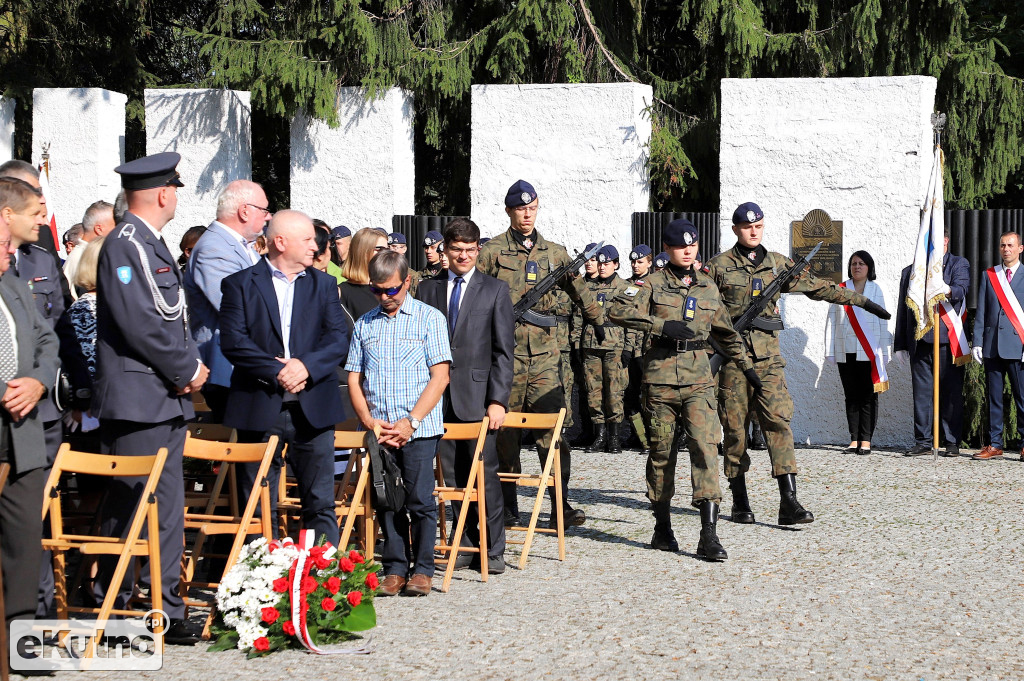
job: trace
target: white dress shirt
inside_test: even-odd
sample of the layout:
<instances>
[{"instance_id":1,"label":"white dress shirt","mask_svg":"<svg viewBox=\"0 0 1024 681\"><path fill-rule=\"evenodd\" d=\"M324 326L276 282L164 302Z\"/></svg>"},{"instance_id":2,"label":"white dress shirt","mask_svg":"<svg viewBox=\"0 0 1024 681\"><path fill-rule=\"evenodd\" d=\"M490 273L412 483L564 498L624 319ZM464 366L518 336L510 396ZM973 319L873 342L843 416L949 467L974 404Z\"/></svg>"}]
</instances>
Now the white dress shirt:
<instances>
[{"instance_id":1,"label":"white dress shirt","mask_svg":"<svg viewBox=\"0 0 1024 681\"><path fill-rule=\"evenodd\" d=\"M475 272L477 268L473 267L470 271L463 275L459 275L449 269L448 272L448 278L446 300L446 312L450 305L451 297L454 290L455 282L455 278L461 276L463 280L458 303L458 307L460 311L462 303L465 297L466 288Z\"/></svg>"},{"instance_id":2,"label":"white dress shirt","mask_svg":"<svg viewBox=\"0 0 1024 681\"><path fill-rule=\"evenodd\" d=\"M1013 279L1018 275L1018 271L1020 267L1020 261L1018 260L1012 267L1008 268L1001 265L1004 272L1005 277L1008 270L1012 275L1007 279L1012 283Z\"/></svg>"},{"instance_id":3,"label":"white dress shirt","mask_svg":"<svg viewBox=\"0 0 1024 681\"><path fill-rule=\"evenodd\" d=\"M278 302L279 313L284 351L284 359L290 359L290 331L292 324L292 316L294 300L294 290L296 282L307 274L305 270L299 273L289 281L287 275L272 264L268 259L267 263L271 270L273 283ZM297 401L297 395L286 391L284 397L285 402Z\"/></svg>"}]
</instances>

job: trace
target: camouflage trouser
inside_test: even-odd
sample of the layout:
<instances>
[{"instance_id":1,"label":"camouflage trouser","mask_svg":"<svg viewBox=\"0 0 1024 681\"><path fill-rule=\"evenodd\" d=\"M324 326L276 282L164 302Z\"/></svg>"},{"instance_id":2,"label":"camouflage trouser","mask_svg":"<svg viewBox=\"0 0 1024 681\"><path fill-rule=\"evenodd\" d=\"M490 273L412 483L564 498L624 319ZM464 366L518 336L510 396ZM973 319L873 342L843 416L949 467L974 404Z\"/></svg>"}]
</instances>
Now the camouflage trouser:
<instances>
[{"instance_id":1,"label":"camouflage trouser","mask_svg":"<svg viewBox=\"0 0 1024 681\"><path fill-rule=\"evenodd\" d=\"M619 351L601 351L583 350L584 380L587 393L587 404L594 424L599 425L608 422L620 423L623 419L623 393L625 388L626 376Z\"/></svg>"},{"instance_id":2,"label":"camouflage trouser","mask_svg":"<svg viewBox=\"0 0 1024 681\"><path fill-rule=\"evenodd\" d=\"M514 374L508 408L510 412L556 413L564 407L564 395L560 379L559 352L553 352L534 356L514 355ZM496 446L499 460L499 472L521 473L520 445L522 430L505 428L498 431ZM567 486L571 467L570 450L559 433L561 449L561 472L563 492ZM542 467L550 444L550 434L537 431L537 450Z\"/></svg>"},{"instance_id":3,"label":"camouflage trouser","mask_svg":"<svg viewBox=\"0 0 1024 681\"><path fill-rule=\"evenodd\" d=\"M692 492L692 504L697 507L701 502L709 500L719 503L722 497L718 477L718 455L717 448L721 427L715 407L715 390L713 384L682 386L646 384L644 388L644 403L651 422L650 439L651 449L647 465L648 498L653 502L669 503L674 495L676 458L673 448L676 423L682 427L690 454Z\"/></svg>"},{"instance_id":4,"label":"camouflage trouser","mask_svg":"<svg viewBox=\"0 0 1024 681\"><path fill-rule=\"evenodd\" d=\"M572 405L572 394L575 382L575 376L572 367L570 351L569 347L564 347L560 353L560 363L561 379L563 387L564 401L566 409L566 416L564 422L564 429L567 430L573 427L574 423Z\"/></svg>"},{"instance_id":5,"label":"camouflage trouser","mask_svg":"<svg viewBox=\"0 0 1024 681\"><path fill-rule=\"evenodd\" d=\"M725 363L718 376L718 409L724 432L723 451L725 476L731 479L749 470L750 460L746 446L748 411L755 411L769 451L773 477L797 472L791 422L794 408L784 376L784 361L778 356L754 362L756 373L763 384L762 395L756 395L738 366L734 362Z\"/></svg>"}]
</instances>

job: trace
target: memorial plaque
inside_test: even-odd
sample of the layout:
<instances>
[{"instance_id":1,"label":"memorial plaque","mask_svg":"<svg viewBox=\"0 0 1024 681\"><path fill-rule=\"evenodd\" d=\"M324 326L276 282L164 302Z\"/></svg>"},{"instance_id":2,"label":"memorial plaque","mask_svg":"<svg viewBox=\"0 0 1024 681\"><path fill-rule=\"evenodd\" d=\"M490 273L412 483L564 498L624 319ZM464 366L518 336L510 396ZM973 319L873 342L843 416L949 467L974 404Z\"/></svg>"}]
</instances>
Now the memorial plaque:
<instances>
[{"instance_id":1,"label":"memorial plaque","mask_svg":"<svg viewBox=\"0 0 1024 681\"><path fill-rule=\"evenodd\" d=\"M792 221L792 258L796 260L808 254L819 242L823 242L821 248L810 263L809 270L814 276L828 279L838 284L847 278L843 260L842 221L833 221L823 209L814 209L807 214L802 221Z\"/></svg>"}]
</instances>

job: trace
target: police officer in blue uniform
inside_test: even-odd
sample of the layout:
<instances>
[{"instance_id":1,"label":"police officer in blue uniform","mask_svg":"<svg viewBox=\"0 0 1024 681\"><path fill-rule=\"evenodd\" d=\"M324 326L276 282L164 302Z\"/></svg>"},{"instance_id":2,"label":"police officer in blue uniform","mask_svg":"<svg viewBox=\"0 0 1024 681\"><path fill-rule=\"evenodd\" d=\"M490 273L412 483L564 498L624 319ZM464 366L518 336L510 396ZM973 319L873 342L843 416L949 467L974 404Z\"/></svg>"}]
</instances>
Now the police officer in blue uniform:
<instances>
[{"instance_id":1,"label":"police officer in blue uniform","mask_svg":"<svg viewBox=\"0 0 1024 681\"><path fill-rule=\"evenodd\" d=\"M117 455L154 455L160 447L168 448L168 458L157 488L160 531L160 567L162 579L163 607L171 620L164 641L174 644L193 644L199 637L188 631L184 621L184 603L178 591L184 534L182 457L186 433L186 420L193 417L191 393L199 390L209 375L187 326L187 313L180 269L161 235L162 228L174 217L178 187L183 186L175 167L181 158L177 153L166 152L128 162L114 169L121 175L129 210L107 238L99 257L97 276L97 367L91 411L101 420L101 441L104 452ZM123 535L144 483L141 478L118 478L111 482L102 515L102 531L109 536ZM123 589L115 606L123 609L132 590ZM101 569L109 575L114 561L101 561Z\"/></svg>"}]
</instances>

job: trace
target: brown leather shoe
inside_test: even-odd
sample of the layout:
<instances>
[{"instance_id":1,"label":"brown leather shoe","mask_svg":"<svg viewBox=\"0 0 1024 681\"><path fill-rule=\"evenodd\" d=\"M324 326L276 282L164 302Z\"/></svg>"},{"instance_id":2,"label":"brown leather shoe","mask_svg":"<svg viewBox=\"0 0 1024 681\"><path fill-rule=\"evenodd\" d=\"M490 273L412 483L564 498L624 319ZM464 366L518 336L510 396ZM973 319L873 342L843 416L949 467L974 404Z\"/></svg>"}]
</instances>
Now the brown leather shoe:
<instances>
[{"instance_id":1,"label":"brown leather shoe","mask_svg":"<svg viewBox=\"0 0 1024 681\"><path fill-rule=\"evenodd\" d=\"M1003 449L990 446L986 446L976 454L971 457L974 460L989 460L995 458L1003 457Z\"/></svg>"},{"instance_id":2,"label":"brown leather shoe","mask_svg":"<svg viewBox=\"0 0 1024 681\"><path fill-rule=\"evenodd\" d=\"M412 578L407 583L403 592L404 596L426 596L432 591L432 577L421 574L414 574Z\"/></svg>"},{"instance_id":3,"label":"brown leather shoe","mask_svg":"<svg viewBox=\"0 0 1024 681\"><path fill-rule=\"evenodd\" d=\"M406 583L406 579L398 575L387 575L380 584L376 596L387 597L394 596L401 592Z\"/></svg>"}]
</instances>

